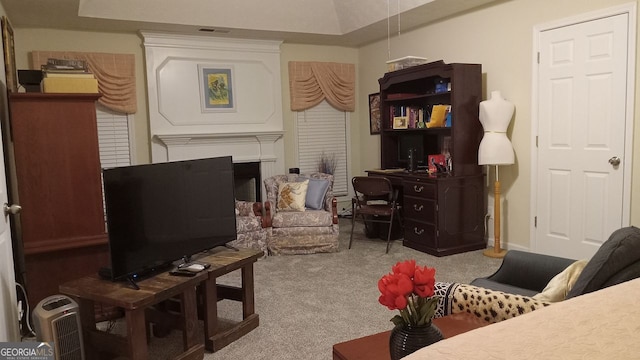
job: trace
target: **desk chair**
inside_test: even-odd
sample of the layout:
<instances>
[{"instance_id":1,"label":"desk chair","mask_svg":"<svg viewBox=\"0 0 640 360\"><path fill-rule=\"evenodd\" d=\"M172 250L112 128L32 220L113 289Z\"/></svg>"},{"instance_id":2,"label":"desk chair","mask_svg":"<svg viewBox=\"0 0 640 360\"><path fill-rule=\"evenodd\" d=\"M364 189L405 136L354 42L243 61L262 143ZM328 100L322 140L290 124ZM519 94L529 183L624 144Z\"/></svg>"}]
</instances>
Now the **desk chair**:
<instances>
[{"instance_id":1,"label":"desk chair","mask_svg":"<svg viewBox=\"0 0 640 360\"><path fill-rule=\"evenodd\" d=\"M357 176L352 178L352 183L355 195L352 199L352 226L349 245L350 250L353 239L353 233L356 219L359 215L365 225L369 222L386 223L388 226L386 254L389 250L394 216L400 216L398 210L397 201L398 191L393 189L391 182L386 178L382 177L368 176Z\"/></svg>"}]
</instances>

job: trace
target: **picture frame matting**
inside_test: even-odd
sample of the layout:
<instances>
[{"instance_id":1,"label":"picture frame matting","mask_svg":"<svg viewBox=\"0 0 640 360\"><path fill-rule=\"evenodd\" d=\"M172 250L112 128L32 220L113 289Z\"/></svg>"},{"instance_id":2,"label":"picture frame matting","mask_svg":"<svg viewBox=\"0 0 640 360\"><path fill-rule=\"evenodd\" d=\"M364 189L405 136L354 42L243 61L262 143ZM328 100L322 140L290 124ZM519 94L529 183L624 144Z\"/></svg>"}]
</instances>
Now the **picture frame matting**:
<instances>
[{"instance_id":1,"label":"picture frame matting","mask_svg":"<svg viewBox=\"0 0 640 360\"><path fill-rule=\"evenodd\" d=\"M236 112L234 77L234 70L232 65L211 65L199 64L198 69L201 104L201 112Z\"/></svg>"}]
</instances>

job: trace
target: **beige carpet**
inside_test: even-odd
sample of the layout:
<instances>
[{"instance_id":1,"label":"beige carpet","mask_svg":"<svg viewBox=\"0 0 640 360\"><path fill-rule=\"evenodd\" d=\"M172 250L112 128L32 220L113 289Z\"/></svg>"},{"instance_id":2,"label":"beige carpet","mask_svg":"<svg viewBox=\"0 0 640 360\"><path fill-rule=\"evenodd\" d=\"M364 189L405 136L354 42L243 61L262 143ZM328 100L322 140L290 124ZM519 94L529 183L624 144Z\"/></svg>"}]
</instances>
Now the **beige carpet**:
<instances>
[{"instance_id":1,"label":"beige carpet","mask_svg":"<svg viewBox=\"0 0 640 360\"><path fill-rule=\"evenodd\" d=\"M491 274L499 267L501 260L484 257L480 250L441 258L428 255L402 246L401 240L393 242L389 254L385 254L385 241L365 239L361 225L356 228L357 235L351 250L347 249L350 228L350 219L340 219L340 252L327 254L276 256L259 260L255 265L256 311L260 317L260 326L247 335L215 353L205 352L205 359L232 360L328 360L332 359L332 344L391 329L392 323L388 320L396 314L378 303L377 280L387 273L396 262L407 259L416 259L418 264L437 268L436 280L450 282L468 282L477 277ZM175 330L166 338L152 338L150 345L151 359L166 359L180 352L182 339L181 332ZM219 303L220 316L230 321L241 320L241 308L238 302L224 300ZM226 276L221 282L238 286L241 272L237 271Z\"/></svg>"}]
</instances>

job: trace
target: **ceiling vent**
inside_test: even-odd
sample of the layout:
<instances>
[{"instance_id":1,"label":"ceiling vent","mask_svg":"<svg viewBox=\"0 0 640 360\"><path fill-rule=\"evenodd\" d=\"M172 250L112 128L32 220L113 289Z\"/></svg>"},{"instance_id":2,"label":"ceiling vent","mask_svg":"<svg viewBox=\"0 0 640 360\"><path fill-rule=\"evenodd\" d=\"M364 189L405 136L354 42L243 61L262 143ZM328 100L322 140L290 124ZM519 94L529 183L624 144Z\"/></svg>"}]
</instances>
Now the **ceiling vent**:
<instances>
[{"instance_id":1,"label":"ceiling vent","mask_svg":"<svg viewBox=\"0 0 640 360\"><path fill-rule=\"evenodd\" d=\"M210 28L201 28L197 31L204 32L208 32L212 33L213 32L223 34L227 34L231 31L227 30Z\"/></svg>"}]
</instances>

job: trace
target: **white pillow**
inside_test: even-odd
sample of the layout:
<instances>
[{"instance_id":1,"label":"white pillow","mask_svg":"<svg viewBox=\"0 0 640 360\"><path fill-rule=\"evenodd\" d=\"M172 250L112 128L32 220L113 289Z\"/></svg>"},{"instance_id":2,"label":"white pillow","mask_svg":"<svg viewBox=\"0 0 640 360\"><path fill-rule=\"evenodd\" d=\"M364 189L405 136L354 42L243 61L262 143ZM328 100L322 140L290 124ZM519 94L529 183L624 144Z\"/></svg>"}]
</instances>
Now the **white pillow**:
<instances>
[{"instance_id":1,"label":"white pillow","mask_svg":"<svg viewBox=\"0 0 640 360\"><path fill-rule=\"evenodd\" d=\"M302 182L295 182L281 183L279 186L277 202L277 211L305 211L305 203L309 179Z\"/></svg>"},{"instance_id":2,"label":"white pillow","mask_svg":"<svg viewBox=\"0 0 640 360\"><path fill-rule=\"evenodd\" d=\"M564 300L576 281L589 260L580 260L573 263L560 273L551 279L542 292L533 296L534 299L547 302L556 302Z\"/></svg>"}]
</instances>

